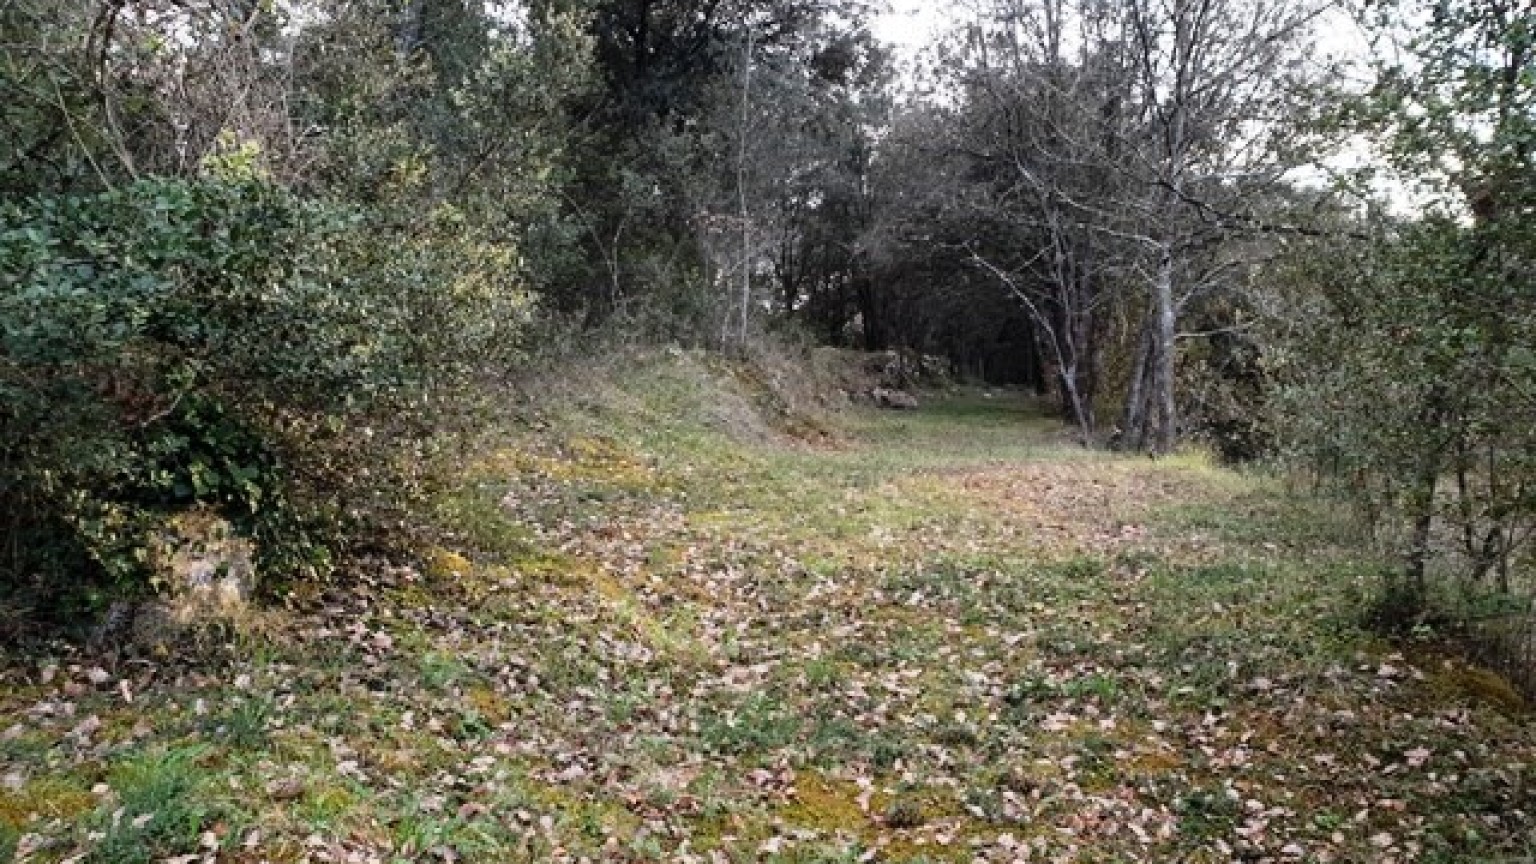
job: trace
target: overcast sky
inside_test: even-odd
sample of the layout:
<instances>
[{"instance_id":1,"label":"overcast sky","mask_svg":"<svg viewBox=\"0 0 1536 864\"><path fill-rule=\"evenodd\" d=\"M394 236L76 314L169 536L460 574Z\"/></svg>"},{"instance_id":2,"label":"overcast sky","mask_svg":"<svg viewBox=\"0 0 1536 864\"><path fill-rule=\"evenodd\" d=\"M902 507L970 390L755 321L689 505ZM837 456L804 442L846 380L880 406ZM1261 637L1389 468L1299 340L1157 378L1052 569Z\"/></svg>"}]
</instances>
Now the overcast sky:
<instances>
[{"instance_id":1,"label":"overcast sky","mask_svg":"<svg viewBox=\"0 0 1536 864\"><path fill-rule=\"evenodd\" d=\"M920 49L933 40L941 28L962 13L951 0L885 0L891 10L875 18L874 31L876 36L896 46L902 56L909 59ZM1325 24L1319 28L1317 47L1322 51L1335 56L1354 57L1362 56L1366 50L1362 34L1346 14L1336 9L1328 17Z\"/></svg>"},{"instance_id":2,"label":"overcast sky","mask_svg":"<svg viewBox=\"0 0 1536 864\"><path fill-rule=\"evenodd\" d=\"M888 0L890 11L877 17L874 26L875 35L883 40L895 45L903 56L909 57L931 40L943 22L944 11L951 5L943 0Z\"/></svg>"}]
</instances>

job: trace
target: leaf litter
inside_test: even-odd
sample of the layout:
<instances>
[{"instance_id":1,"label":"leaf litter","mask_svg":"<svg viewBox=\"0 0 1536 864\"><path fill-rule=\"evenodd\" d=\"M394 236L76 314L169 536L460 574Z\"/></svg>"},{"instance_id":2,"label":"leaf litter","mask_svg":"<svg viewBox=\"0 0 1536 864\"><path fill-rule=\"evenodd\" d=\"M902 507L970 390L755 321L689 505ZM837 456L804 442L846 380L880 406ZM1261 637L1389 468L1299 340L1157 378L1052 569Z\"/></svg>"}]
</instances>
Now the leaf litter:
<instances>
[{"instance_id":1,"label":"leaf litter","mask_svg":"<svg viewBox=\"0 0 1536 864\"><path fill-rule=\"evenodd\" d=\"M810 448L608 424L602 437L540 429L467 472L465 494L491 496L518 544L492 544L466 530L462 548L434 551L423 570L385 567L218 662L181 657L119 665L66 651L46 662L15 660L0 698L0 828L14 832L17 861L83 860L131 834L156 860L383 861L1441 861L1531 854L1533 735L1524 717L1454 684L1468 667L1429 653L1406 656L1353 626L1354 552L1314 526L1333 517L1287 499L1267 483L1189 460L1116 459L1062 448L1044 423L1020 423L1018 406L941 403L917 415L856 414L845 446ZM122 771L122 765L188 752L184 779Z\"/></svg>"}]
</instances>

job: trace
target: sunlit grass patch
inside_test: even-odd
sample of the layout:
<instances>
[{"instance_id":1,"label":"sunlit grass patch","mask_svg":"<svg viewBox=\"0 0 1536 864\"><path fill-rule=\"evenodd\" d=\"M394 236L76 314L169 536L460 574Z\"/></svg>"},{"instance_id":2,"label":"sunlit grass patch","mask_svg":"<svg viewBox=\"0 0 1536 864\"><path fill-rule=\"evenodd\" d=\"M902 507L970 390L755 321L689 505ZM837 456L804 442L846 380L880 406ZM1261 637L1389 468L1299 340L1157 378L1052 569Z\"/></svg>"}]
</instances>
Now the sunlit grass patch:
<instances>
[{"instance_id":1,"label":"sunlit grass patch","mask_svg":"<svg viewBox=\"0 0 1536 864\"><path fill-rule=\"evenodd\" d=\"M527 529L510 516L504 504L507 488L505 477L485 480L466 478L465 485L442 494L435 503L433 518L438 524L440 533L451 542L456 540L485 556L495 559L511 559L528 552L534 544ZM435 548L427 550L424 556L429 575L440 578L467 574L469 562L461 550Z\"/></svg>"},{"instance_id":2,"label":"sunlit grass patch","mask_svg":"<svg viewBox=\"0 0 1536 864\"><path fill-rule=\"evenodd\" d=\"M1361 526L1353 515L1336 509L1332 504L1304 498L1288 491L1278 481L1265 477L1213 474L1217 478L1229 478L1209 491L1172 503L1152 514L1151 523L1163 533L1197 533L1232 546L1232 551L1245 555L1282 556L1326 551L1342 547L1361 552L1368 546Z\"/></svg>"}]
</instances>

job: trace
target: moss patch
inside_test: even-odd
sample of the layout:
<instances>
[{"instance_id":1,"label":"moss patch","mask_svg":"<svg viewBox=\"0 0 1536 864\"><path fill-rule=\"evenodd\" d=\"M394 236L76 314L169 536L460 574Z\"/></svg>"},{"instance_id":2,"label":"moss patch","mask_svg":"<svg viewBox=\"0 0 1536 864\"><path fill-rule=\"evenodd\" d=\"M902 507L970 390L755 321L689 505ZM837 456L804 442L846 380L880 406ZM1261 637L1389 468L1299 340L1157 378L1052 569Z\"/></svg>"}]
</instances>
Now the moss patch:
<instances>
[{"instance_id":1,"label":"moss patch","mask_svg":"<svg viewBox=\"0 0 1536 864\"><path fill-rule=\"evenodd\" d=\"M867 809L872 799L872 793L866 793L855 784L807 772L797 776L791 800L777 813L787 825L832 834L842 834L856 837L869 838L873 836L876 827Z\"/></svg>"},{"instance_id":2,"label":"moss patch","mask_svg":"<svg viewBox=\"0 0 1536 864\"><path fill-rule=\"evenodd\" d=\"M74 820L89 812L97 803L95 797L74 777L47 777L34 779L19 790L0 789L0 822L19 832L24 832L34 820Z\"/></svg>"},{"instance_id":3,"label":"moss patch","mask_svg":"<svg viewBox=\"0 0 1536 864\"><path fill-rule=\"evenodd\" d=\"M1528 714L1530 709L1526 700L1518 693L1507 679L1492 670L1458 661L1447 661L1435 677L1436 682L1441 688L1491 707L1511 717Z\"/></svg>"}]
</instances>

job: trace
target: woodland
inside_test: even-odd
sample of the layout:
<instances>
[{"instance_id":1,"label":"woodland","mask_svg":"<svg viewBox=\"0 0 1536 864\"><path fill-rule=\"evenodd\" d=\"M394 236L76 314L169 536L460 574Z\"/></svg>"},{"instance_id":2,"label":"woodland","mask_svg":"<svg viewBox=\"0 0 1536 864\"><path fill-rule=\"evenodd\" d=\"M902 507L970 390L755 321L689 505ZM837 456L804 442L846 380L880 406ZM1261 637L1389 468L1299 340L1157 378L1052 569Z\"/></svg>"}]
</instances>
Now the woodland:
<instances>
[{"instance_id":1,"label":"woodland","mask_svg":"<svg viewBox=\"0 0 1536 864\"><path fill-rule=\"evenodd\" d=\"M1519 0L965 0L928 45L908 55L874 36L880 4L853 0L0 0L0 861L1469 861L1536 855L1529 698L1536 684L1536 13ZM236 598L189 614L171 611L189 589L228 584Z\"/></svg>"}]
</instances>

